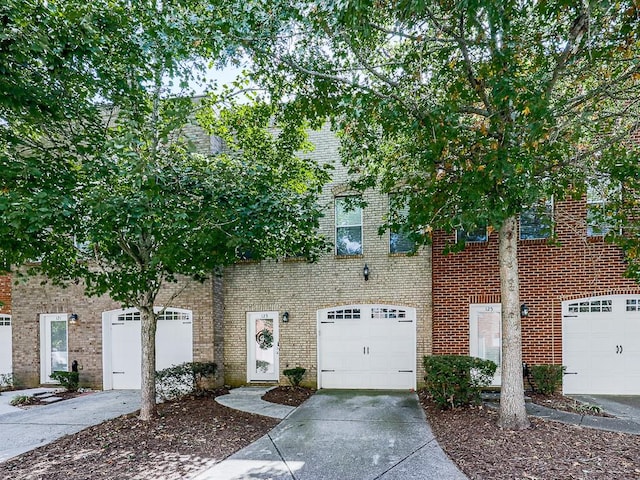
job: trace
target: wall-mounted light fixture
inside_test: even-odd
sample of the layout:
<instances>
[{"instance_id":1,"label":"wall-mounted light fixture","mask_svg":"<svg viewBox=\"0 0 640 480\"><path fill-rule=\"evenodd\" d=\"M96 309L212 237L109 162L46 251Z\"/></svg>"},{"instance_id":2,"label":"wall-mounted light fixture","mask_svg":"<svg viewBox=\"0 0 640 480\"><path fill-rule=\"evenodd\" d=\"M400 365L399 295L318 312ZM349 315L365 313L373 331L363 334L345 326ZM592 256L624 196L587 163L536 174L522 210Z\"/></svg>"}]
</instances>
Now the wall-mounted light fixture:
<instances>
[{"instance_id":1,"label":"wall-mounted light fixture","mask_svg":"<svg viewBox=\"0 0 640 480\"><path fill-rule=\"evenodd\" d=\"M366 281L368 281L370 272L369 268L367 264L365 264L363 270L363 274L365 282Z\"/></svg>"},{"instance_id":2,"label":"wall-mounted light fixture","mask_svg":"<svg viewBox=\"0 0 640 480\"><path fill-rule=\"evenodd\" d=\"M289 312L285 311L282 315L282 322L284 323L288 323L289 321Z\"/></svg>"},{"instance_id":3,"label":"wall-mounted light fixture","mask_svg":"<svg viewBox=\"0 0 640 480\"><path fill-rule=\"evenodd\" d=\"M520 308L521 317L524 318L528 317L529 315L529 307L524 303L523 303Z\"/></svg>"},{"instance_id":4,"label":"wall-mounted light fixture","mask_svg":"<svg viewBox=\"0 0 640 480\"><path fill-rule=\"evenodd\" d=\"M68 319L70 325L76 325L78 321L78 314L73 313L71 314L70 314Z\"/></svg>"}]
</instances>

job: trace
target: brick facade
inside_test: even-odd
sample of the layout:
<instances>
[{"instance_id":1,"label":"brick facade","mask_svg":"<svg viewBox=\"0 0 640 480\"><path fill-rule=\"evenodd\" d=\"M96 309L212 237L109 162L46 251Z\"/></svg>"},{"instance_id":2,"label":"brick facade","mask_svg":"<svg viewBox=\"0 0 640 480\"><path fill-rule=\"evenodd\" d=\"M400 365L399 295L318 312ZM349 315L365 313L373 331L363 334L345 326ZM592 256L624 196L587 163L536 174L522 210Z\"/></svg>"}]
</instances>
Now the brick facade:
<instances>
[{"instance_id":1,"label":"brick facade","mask_svg":"<svg viewBox=\"0 0 640 480\"><path fill-rule=\"evenodd\" d=\"M363 211L363 256L339 257L332 253L322 256L317 263L311 264L304 261L267 261L259 263L240 263L226 270L224 281L224 297L225 381L232 386L247 383L247 347L246 312L279 311L280 317L285 310L290 314L290 323L280 323L280 371L300 365L308 370L304 382L315 387L317 378L317 310L334 306L352 304L391 304L417 308L417 381L421 382L423 375L421 361L422 356L431 352L431 257L429 249L422 249L416 256L389 255L389 234L378 236L378 228L383 222L382 216L388 211L388 197L369 192L363 197L369 204ZM334 164L333 182L325 187L320 203L325 206L325 216L321 222L321 232L334 242L334 197L343 193L347 174L339 159L337 139L327 130L310 133L310 140L317 146L313 154L317 162ZM364 282L363 268L366 263L372 271L369 280Z\"/></svg>"},{"instance_id":2,"label":"brick facade","mask_svg":"<svg viewBox=\"0 0 640 480\"><path fill-rule=\"evenodd\" d=\"M0 314L11 314L11 298L12 294L11 281L11 275L4 275L0 277Z\"/></svg>"},{"instance_id":3,"label":"brick facade","mask_svg":"<svg viewBox=\"0 0 640 480\"><path fill-rule=\"evenodd\" d=\"M599 237L586 237L586 200L559 202L555 207L557 243L552 244L544 240L520 240L518 246L521 302L527 304L530 312L528 317L522 319L523 361L533 364L547 363L562 364L562 301L571 299L602 295L640 293L640 287L632 281L623 277L625 266L622 252L616 247L606 243ZM462 253L443 255L445 245L454 241L454 236L440 232L433 236L433 354L469 354L469 305L476 303L500 303L500 290L497 231L491 234L488 242L469 244Z\"/></svg>"},{"instance_id":4,"label":"brick facade","mask_svg":"<svg viewBox=\"0 0 640 480\"><path fill-rule=\"evenodd\" d=\"M68 325L69 362L75 360L79 361L81 385L101 389L103 384L102 367L103 350L102 339L102 313L121 308L120 304L107 297L86 297L82 285L74 285L63 289L47 283L42 284L41 278L34 277L14 285L12 325L13 331L13 366L15 384L21 386L36 386L40 384L40 315L51 313L76 313L79 319L76 325ZM222 368L220 338L221 312L219 301L221 286L220 278L201 283L182 278L179 283L167 285L160 294L156 305L160 306L180 288L180 292L169 306L193 311L193 361L216 361ZM223 370L218 370L218 384L223 379Z\"/></svg>"}]
</instances>

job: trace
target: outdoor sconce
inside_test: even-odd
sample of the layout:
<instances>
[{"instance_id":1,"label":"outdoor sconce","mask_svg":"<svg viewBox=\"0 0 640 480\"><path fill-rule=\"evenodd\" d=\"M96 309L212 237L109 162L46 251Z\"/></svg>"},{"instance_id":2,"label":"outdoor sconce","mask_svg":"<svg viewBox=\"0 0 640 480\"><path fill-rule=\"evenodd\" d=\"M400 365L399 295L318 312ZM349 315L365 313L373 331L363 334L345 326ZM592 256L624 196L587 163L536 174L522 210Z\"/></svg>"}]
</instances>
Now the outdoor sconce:
<instances>
[{"instance_id":1,"label":"outdoor sconce","mask_svg":"<svg viewBox=\"0 0 640 480\"><path fill-rule=\"evenodd\" d=\"M363 270L363 274L365 282L366 281L368 281L370 272L369 268L367 264L365 264Z\"/></svg>"},{"instance_id":2,"label":"outdoor sconce","mask_svg":"<svg viewBox=\"0 0 640 480\"><path fill-rule=\"evenodd\" d=\"M284 323L288 323L289 321L289 314L286 310L282 315L282 322Z\"/></svg>"},{"instance_id":3,"label":"outdoor sconce","mask_svg":"<svg viewBox=\"0 0 640 480\"><path fill-rule=\"evenodd\" d=\"M523 302L520 309L521 317L525 318L529 316L529 307L524 303Z\"/></svg>"},{"instance_id":4,"label":"outdoor sconce","mask_svg":"<svg viewBox=\"0 0 640 480\"><path fill-rule=\"evenodd\" d=\"M74 313L73 313L69 315L69 324L71 325L75 325L78 321L78 315Z\"/></svg>"}]
</instances>

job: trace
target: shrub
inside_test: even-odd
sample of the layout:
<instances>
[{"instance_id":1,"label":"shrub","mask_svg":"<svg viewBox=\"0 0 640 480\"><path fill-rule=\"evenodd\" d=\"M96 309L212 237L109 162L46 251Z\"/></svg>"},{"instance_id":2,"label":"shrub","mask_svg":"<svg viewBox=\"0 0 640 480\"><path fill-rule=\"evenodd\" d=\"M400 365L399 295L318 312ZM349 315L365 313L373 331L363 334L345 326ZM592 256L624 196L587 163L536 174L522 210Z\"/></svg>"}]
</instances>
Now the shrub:
<instances>
[{"instance_id":1,"label":"shrub","mask_svg":"<svg viewBox=\"0 0 640 480\"><path fill-rule=\"evenodd\" d=\"M566 367L561 365L552 365L549 364L545 365L534 365L530 366L531 375L538 391L545 395L550 395L558 391L560 388Z\"/></svg>"},{"instance_id":2,"label":"shrub","mask_svg":"<svg viewBox=\"0 0 640 480\"><path fill-rule=\"evenodd\" d=\"M17 395L11 399L10 404L12 406L29 405L32 401L32 397L28 395Z\"/></svg>"},{"instance_id":3,"label":"shrub","mask_svg":"<svg viewBox=\"0 0 640 480\"><path fill-rule=\"evenodd\" d=\"M440 409L445 409L480 403L480 392L483 387L490 385L497 366L493 361L468 356L448 355L440 356L425 356L423 361L426 374L425 378L427 391Z\"/></svg>"},{"instance_id":4,"label":"shrub","mask_svg":"<svg viewBox=\"0 0 640 480\"><path fill-rule=\"evenodd\" d=\"M212 362L189 362L173 366L156 372L156 389L159 396L164 399L174 399L188 394L203 395L210 390L211 381L217 370L217 365Z\"/></svg>"},{"instance_id":5,"label":"shrub","mask_svg":"<svg viewBox=\"0 0 640 480\"><path fill-rule=\"evenodd\" d=\"M291 385L297 388L300 384L306 371L306 369L302 367L294 367L296 368L286 369L282 372L288 379Z\"/></svg>"},{"instance_id":6,"label":"shrub","mask_svg":"<svg viewBox=\"0 0 640 480\"><path fill-rule=\"evenodd\" d=\"M5 373L7 374L0 374L0 392L11 389L13 386L13 374L9 373Z\"/></svg>"},{"instance_id":7,"label":"shrub","mask_svg":"<svg viewBox=\"0 0 640 480\"><path fill-rule=\"evenodd\" d=\"M57 380L66 390L70 392L74 392L78 390L79 384L79 373L74 371L70 372L62 371L54 371L50 376L53 380Z\"/></svg>"}]
</instances>

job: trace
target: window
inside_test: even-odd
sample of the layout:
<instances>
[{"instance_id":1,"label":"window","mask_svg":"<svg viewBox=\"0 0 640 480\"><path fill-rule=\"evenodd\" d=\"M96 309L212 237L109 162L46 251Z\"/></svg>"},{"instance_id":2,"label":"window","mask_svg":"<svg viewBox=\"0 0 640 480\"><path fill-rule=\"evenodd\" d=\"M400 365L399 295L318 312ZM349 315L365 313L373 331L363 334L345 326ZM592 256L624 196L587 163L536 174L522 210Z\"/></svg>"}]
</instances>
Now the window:
<instances>
[{"instance_id":1,"label":"window","mask_svg":"<svg viewBox=\"0 0 640 480\"><path fill-rule=\"evenodd\" d=\"M629 312L633 312L640 311L640 298L635 298L631 299L627 299L626 302L626 311Z\"/></svg>"},{"instance_id":2,"label":"window","mask_svg":"<svg viewBox=\"0 0 640 480\"><path fill-rule=\"evenodd\" d=\"M390 233L389 252L393 254L413 252L416 243L408 237L408 234L403 227L399 226L398 228L391 228ZM391 196L389 197L390 203L389 207L391 223L403 224L408 216L409 212L408 204L404 203L404 205L400 203Z\"/></svg>"},{"instance_id":3,"label":"window","mask_svg":"<svg viewBox=\"0 0 640 480\"><path fill-rule=\"evenodd\" d=\"M553 217L553 201L549 200L542 204L538 204L523 211L520 215L520 222L519 239L524 240L545 239L550 237L552 229Z\"/></svg>"},{"instance_id":4,"label":"window","mask_svg":"<svg viewBox=\"0 0 640 480\"><path fill-rule=\"evenodd\" d=\"M570 313L589 313L593 312L612 313L612 299L605 299L603 300L594 300L590 301L588 300L574 303L570 304L568 309Z\"/></svg>"},{"instance_id":5,"label":"window","mask_svg":"<svg viewBox=\"0 0 640 480\"><path fill-rule=\"evenodd\" d=\"M488 239L487 226L483 225L474 229L466 230L468 229L460 228L456 231L456 242L475 243L482 242L486 242Z\"/></svg>"},{"instance_id":6,"label":"window","mask_svg":"<svg viewBox=\"0 0 640 480\"><path fill-rule=\"evenodd\" d=\"M611 224L607 221L606 208L606 200L613 192L609 181L604 180L596 185L591 185L587 187L587 236L591 237L596 236L605 236L611 229Z\"/></svg>"},{"instance_id":7,"label":"window","mask_svg":"<svg viewBox=\"0 0 640 480\"><path fill-rule=\"evenodd\" d=\"M327 313L327 319L361 319L361 310L358 308L354 308L352 309L344 309L331 311Z\"/></svg>"},{"instance_id":8,"label":"window","mask_svg":"<svg viewBox=\"0 0 640 480\"><path fill-rule=\"evenodd\" d=\"M358 198L354 197L343 197L335 199L336 237L336 255L361 255L363 251L362 244L362 208L356 204Z\"/></svg>"}]
</instances>

